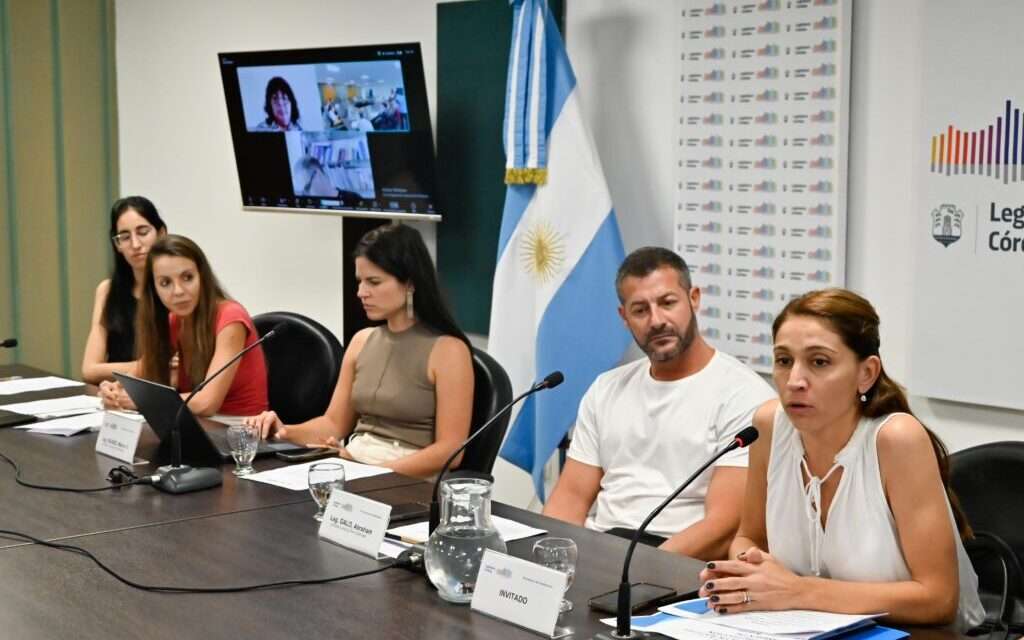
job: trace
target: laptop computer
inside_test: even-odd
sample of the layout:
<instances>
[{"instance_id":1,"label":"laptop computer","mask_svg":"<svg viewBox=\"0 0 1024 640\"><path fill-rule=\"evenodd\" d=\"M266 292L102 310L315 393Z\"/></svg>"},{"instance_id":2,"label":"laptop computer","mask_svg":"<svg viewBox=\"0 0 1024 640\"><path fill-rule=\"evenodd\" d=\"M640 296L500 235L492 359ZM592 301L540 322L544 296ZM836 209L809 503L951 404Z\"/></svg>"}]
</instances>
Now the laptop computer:
<instances>
[{"instance_id":1,"label":"laptop computer","mask_svg":"<svg viewBox=\"0 0 1024 640\"><path fill-rule=\"evenodd\" d=\"M175 388L120 373L114 373L115 378L122 384L128 394L161 442L157 456L160 462L170 462L173 422L184 400ZM217 465L232 459L225 426L215 421L196 417L187 407L182 413L180 427L182 462L194 466ZM256 456L266 456L277 452L304 448L288 442L260 441Z\"/></svg>"}]
</instances>

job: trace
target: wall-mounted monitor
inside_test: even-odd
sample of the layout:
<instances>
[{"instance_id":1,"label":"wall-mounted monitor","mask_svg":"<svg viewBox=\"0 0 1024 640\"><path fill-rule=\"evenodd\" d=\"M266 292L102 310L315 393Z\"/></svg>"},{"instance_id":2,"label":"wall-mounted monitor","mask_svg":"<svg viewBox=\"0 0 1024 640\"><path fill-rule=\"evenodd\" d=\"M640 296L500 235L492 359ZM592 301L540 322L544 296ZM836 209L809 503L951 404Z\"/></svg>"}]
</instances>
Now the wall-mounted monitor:
<instances>
[{"instance_id":1,"label":"wall-mounted monitor","mask_svg":"<svg viewBox=\"0 0 1024 640\"><path fill-rule=\"evenodd\" d=\"M244 209L311 212L368 217L439 219L433 144L420 46L415 43L318 49L220 53L219 59Z\"/></svg>"}]
</instances>

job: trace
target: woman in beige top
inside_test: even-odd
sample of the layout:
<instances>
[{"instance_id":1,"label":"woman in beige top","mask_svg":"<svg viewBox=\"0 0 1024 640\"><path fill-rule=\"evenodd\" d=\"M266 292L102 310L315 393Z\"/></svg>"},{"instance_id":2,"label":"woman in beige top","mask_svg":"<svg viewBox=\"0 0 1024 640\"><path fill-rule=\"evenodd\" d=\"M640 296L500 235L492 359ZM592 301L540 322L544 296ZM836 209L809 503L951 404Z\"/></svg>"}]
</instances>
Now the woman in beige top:
<instances>
[{"instance_id":1,"label":"woman in beige top","mask_svg":"<svg viewBox=\"0 0 1024 640\"><path fill-rule=\"evenodd\" d=\"M260 427L262 436L288 440L299 444L320 443L338 447L340 457L387 467L406 476L433 477L448 458L468 436L472 409L474 378L469 344L441 299L436 273L419 232L396 222L370 231L360 241L354 253L358 296L369 319L383 324L357 332L346 349L334 394L325 414L298 425L284 425L272 410L246 420ZM351 433L353 438L341 445Z\"/></svg>"}]
</instances>

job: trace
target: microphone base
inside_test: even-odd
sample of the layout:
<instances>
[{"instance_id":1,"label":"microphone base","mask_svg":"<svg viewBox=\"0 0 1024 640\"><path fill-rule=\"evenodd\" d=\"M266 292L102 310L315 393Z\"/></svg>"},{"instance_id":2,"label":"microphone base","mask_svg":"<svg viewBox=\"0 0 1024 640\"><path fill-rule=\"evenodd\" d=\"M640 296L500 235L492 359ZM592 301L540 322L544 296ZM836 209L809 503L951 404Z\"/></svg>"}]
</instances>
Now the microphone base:
<instances>
[{"instance_id":1,"label":"microphone base","mask_svg":"<svg viewBox=\"0 0 1024 640\"><path fill-rule=\"evenodd\" d=\"M424 562L425 550L422 545L414 545L402 552L396 560L396 566L415 574L426 575Z\"/></svg>"},{"instance_id":2,"label":"microphone base","mask_svg":"<svg viewBox=\"0 0 1024 640\"><path fill-rule=\"evenodd\" d=\"M606 631L600 632L592 636L590 640L632 640L644 638L651 638L653 634L635 630L631 630L628 635L621 636L615 631Z\"/></svg>"},{"instance_id":3,"label":"microphone base","mask_svg":"<svg viewBox=\"0 0 1024 640\"><path fill-rule=\"evenodd\" d=\"M184 466L166 466L158 468L157 473L160 477L152 484L157 489L170 494L181 494L213 488L222 485L221 470L213 468L195 468L183 465Z\"/></svg>"}]
</instances>

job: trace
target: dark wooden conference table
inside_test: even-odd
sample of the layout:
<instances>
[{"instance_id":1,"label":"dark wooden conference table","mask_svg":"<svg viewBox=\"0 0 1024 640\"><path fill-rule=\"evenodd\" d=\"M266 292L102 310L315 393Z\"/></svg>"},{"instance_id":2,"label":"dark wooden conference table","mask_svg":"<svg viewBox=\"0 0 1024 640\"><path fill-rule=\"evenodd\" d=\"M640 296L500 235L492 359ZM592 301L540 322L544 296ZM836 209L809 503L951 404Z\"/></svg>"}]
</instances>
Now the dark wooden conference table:
<instances>
[{"instance_id":1,"label":"dark wooden conference table","mask_svg":"<svg viewBox=\"0 0 1024 640\"><path fill-rule=\"evenodd\" d=\"M537 638L534 634L440 599L422 576L394 568L346 581L227 594L170 594L143 592L120 583L82 556L0 536L0 638L402 638ZM370 570L384 564L319 539L309 494L236 478L225 465L223 487L174 497L144 485L83 495L43 491L16 485L12 468L0 461L0 528L84 547L129 580L151 585L183 587L226 587L294 579L316 579ZM496 502L494 513L576 540L580 551L576 579L567 596L576 606L559 620L581 640L608 629L586 605L590 597L616 588L627 541ZM0 451L20 464L24 481L79 487L104 486L107 472L120 463L94 452L96 433L63 438L3 428L0 432ZM635 552L631 580L667 585L686 595L697 589L700 561L641 546ZM348 482L345 489L388 504L429 500L430 485L395 473ZM96 388L79 387L0 397L0 404L94 392ZM42 371L19 365L0 366L0 377L46 375ZM953 638L957 635L940 629L912 628L914 638ZM509 543L509 553L528 558L535 538ZM144 458L157 446L155 436L146 428L137 453ZM279 460L261 459L254 463L258 470L281 465Z\"/></svg>"}]
</instances>

